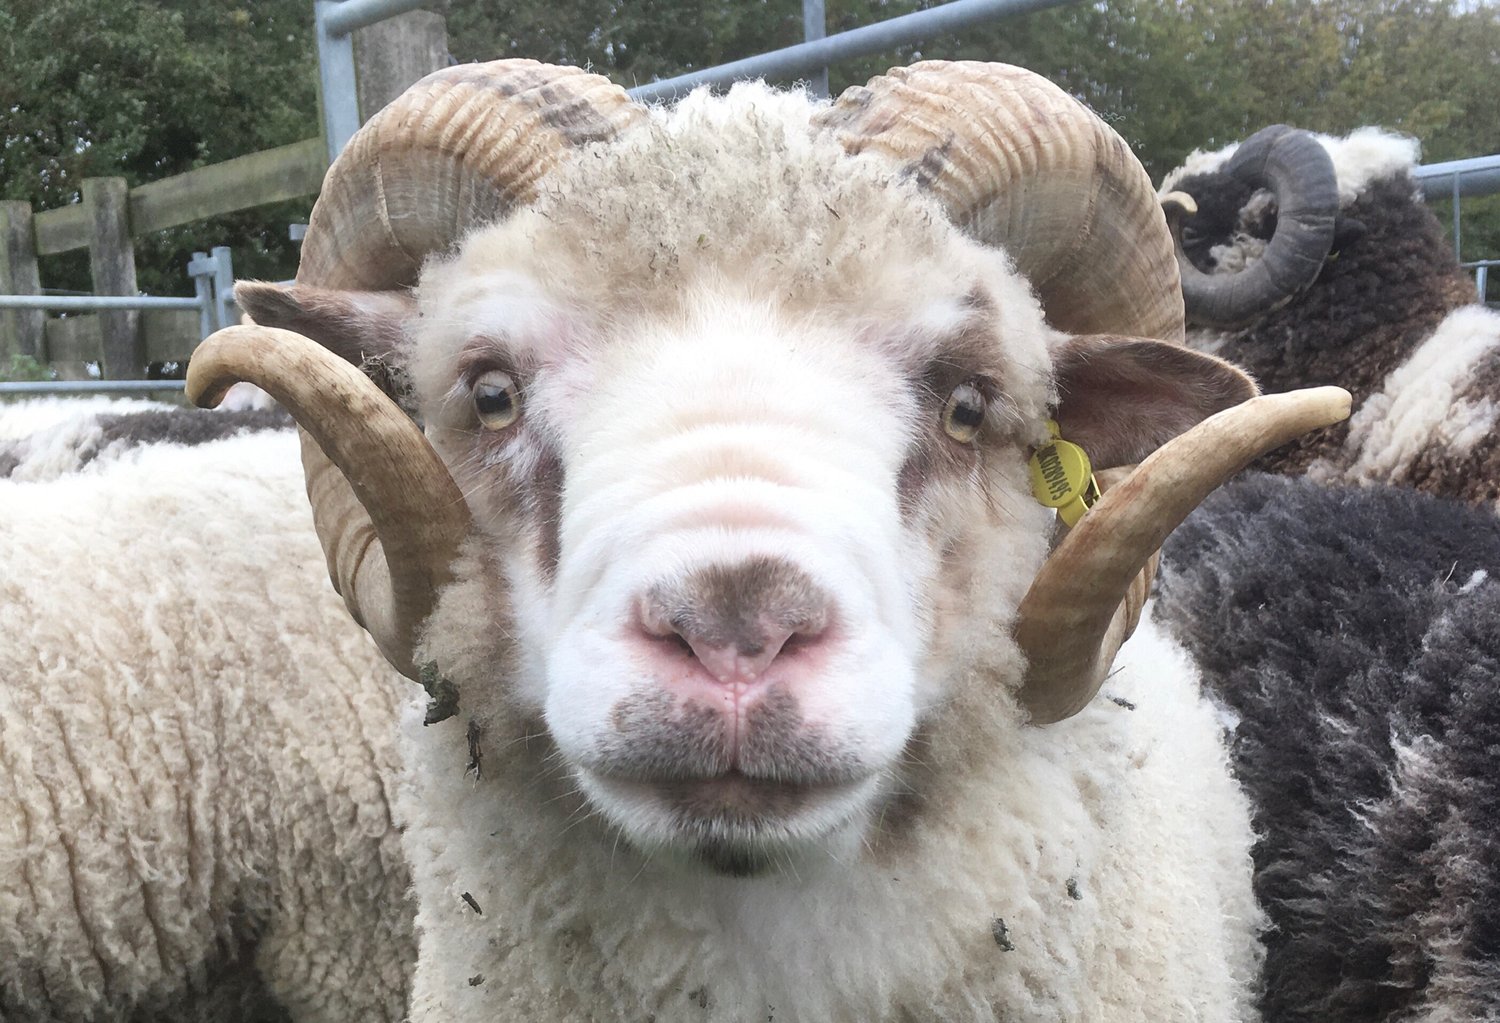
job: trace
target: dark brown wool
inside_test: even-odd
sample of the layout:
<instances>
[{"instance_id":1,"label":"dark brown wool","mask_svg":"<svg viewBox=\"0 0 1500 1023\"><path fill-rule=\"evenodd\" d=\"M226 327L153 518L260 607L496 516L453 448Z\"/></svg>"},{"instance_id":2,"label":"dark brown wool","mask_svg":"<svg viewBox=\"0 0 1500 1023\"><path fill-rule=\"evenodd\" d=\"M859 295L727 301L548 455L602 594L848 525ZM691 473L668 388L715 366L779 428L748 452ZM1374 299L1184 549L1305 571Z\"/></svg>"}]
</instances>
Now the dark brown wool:
<instances>
[{"instance_id":1,"label":"dark brown wool","mask_svg":"<svg viewBox=\"0 0 1500 1023\"><path fill-rule=\"evenodd\" d=\"M1301 479L1256 475L1231 484L1205 502L1165 544L1156 615L1194 655L1208 689L1238 719L1230 735L1234 769L1252 799L1259 841L1253 851L1256 895L1270 917L1261 1003L1265 1023L1390 1023L1412 1019L1500 1020L1500 775L1494 768L1500 741L1500 521L1488 512L1395 487L1323 487Z\"/></svg>"},{"instance_id":2,"label":"dark brown wool","mask_svg":"<svg viewBox=\"0 0 1500 1023\"><path fill-rule=\"evenodd\" d=\"M1327 261L1314 285L1288 305L1235 332L1217 353L1241 365L1256 378L1264 391L1274 393L1317 384L1336 384L1351 391L1356 411L1394 369L1400 366L1450 312L1474 301L1473 280L1458 266L1449 242L1431 210L1415 197L1415 184L1404 172L1372 182L1340 215L1340 236L1350 239ZM1311 434L1259 460L1257 469L1300 474L1317 458L1333 455L1346 442L1348 423ZM1198 197L1223 188L1223 175L1203 174L1185 178L1178 187ZM1246 195L1242 185L1229 190L1242 202ZM1269 230L1275 218L1257 230Z\"/></svg>"}]
</instances>

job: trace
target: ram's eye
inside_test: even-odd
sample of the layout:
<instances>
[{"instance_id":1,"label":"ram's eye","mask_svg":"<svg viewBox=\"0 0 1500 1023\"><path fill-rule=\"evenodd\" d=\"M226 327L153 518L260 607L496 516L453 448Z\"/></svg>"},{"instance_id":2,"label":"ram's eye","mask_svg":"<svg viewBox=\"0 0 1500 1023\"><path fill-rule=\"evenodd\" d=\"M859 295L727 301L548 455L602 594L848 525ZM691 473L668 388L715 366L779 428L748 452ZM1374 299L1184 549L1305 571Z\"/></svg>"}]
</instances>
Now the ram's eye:
<instances>
[{"instance_id":1,"label":"ram's eye","mask_svg":"<svg viewBox=\"0 0 1500 1023\"><path fill-rule=\"evenodd\" d=\"M1181 238L1184 246L1200 244L1205 238L1205 233L1202 229L1184 224L1181 229Z\"/></svg>"},{"instance_id":2,"label":"ram's eye","mask_svg":"<svg viewBox=\"0 0 1500 1023\"><path fill-rule=\"evenodd\" d=\"M475 410L483 426L491 430L501 430L513 424L520 416L520 391L513 378L507 373L497 370L491 370L479 377L473 387L473 394Z\"/></svg>"},{"instance_id":3,"label":"ram's eye","mask_svg":"<svg viewBox=\"0 0 1500 1023\"><path fill-rule=\"evenodd\" d=\"M956 387L949 396L942 413L942 423L947 434L955 440L964 443L969 443L977 437L984 419L986 400L982 392L973 383L964 383Z\"/></svg>"}]
</instances>

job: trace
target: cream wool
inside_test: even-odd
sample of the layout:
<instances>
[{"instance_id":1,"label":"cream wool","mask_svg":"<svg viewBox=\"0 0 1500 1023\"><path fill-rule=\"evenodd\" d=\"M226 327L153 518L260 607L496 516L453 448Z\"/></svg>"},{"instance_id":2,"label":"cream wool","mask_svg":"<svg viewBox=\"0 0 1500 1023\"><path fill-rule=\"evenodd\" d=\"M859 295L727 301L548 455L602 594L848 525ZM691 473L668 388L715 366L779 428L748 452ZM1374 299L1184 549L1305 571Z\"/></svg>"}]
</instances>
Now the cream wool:
<instances>
[{"instance_id":1,"label":"cream wool","mask_svg":"<svg viewBox=\"0 0 1500 1023\"><path fill-rule=\"evenodd\" d=\"M1500 366L1500 314L1478 305L1458 309L1445 318L1433 334L1387 377L1382 390L1372 395L1351 419L1348 440L1336 458L1323 459L1308 468L1309 477L1325 481L1384 482L1405 485L1413 483L1413 473L1423 467L1425 453L1443 453L1457 463L1493 452L1499 395L1486 388Z\"/></svg>"},{"instance_id":2,"label":"cream wool","mask_svg":"<svg viewBox=\"0 0 1500 1023\"><path fill-rule=\"evenodd\" d=\"M273 1020L400 1020L413 951L405 867L386 804L395 769L394 728L402 687L328 587L303 492L295 435L281 430L188 448L148 445L43 484L0 481L0 766L0 1018L8 1023L130 1019Z\"/></svg>"},{"instance_id":3,"label":"cream wool","mask_svg":"<svg viewBox=\"0 0 1500 1023\"><path fill-rule=\"evenodd\" d=\"M166 409L172 407L160 402L92 396L63 398L38 398L9 402L0 402L0 441L13 441L87 415Z\"/></svg>"}]
</instances>

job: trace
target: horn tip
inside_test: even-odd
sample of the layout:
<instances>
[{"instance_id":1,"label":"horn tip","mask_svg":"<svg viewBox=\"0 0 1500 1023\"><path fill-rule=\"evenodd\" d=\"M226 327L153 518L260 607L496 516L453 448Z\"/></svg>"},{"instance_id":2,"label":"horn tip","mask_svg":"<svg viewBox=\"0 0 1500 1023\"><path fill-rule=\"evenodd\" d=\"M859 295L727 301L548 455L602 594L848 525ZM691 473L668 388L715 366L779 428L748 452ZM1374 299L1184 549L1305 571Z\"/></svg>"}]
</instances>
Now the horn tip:
<instances>
[{"instance_id":1,"label":"horn tip","mask_svg":"<svg viewBox=\"0 0 1500 1023\"><path fill-rule=\"evenodd\" d=\"M241 342L249 342L252 337L263 332L265 328L249 325L234 325L217 331L201 343L190 356L185 381L185 396L198 408L211 409L218 406L231 386L241 381L242 377L232 369L225 358L226 351Z\"/></svg>"},{"instance_id":2,"label":"horn tip","mask_svg":"<svg viewBox=\"0 0 1500 1023\"><path fill-rule=\"evenodd\" d=\"M1195 215L1198 211L1197 203L1191 195L1182 191L1172 191L1161 197L1160 203L1166 215Z\"/></svg>"}]
</instances>

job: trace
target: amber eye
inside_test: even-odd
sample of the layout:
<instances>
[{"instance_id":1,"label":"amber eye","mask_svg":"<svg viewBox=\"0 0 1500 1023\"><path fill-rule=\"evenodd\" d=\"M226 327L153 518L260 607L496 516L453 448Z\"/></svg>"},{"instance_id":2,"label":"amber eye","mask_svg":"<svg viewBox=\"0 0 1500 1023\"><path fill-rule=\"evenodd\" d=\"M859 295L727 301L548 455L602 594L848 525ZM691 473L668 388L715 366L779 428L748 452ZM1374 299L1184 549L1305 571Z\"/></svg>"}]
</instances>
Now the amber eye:
<instances>
[{"instance_id":1,"label":"amber eye","mask_svg":"<svg viewBox=\"0 0 1500 1023\"><path fill-rule=\"evenodd\" d=\"M491 370L479 377L472 388L475 410L484 427L491 430L501 430L513 424L520 416L520 395L518 386L509 374L499 370Z\"/></svg>"},{"instance_id":2,"label":"amber eye","mask_svg":"<svg viewBox=\"0 0 1500 1023\"><path fill-rule=\"evenodd\" d=\"M977 436L983 423L986 404L986 399L979 389L971 383L964 383L955 388L949 396L942 413L942 424L948 435L955 440L964 443L972 442Z\"/></svg>"}]
</instances>

